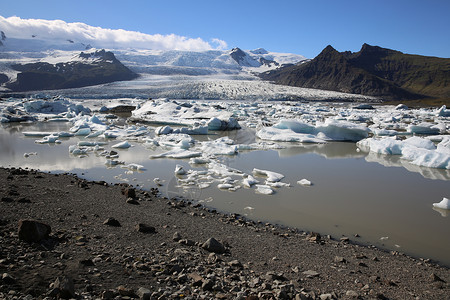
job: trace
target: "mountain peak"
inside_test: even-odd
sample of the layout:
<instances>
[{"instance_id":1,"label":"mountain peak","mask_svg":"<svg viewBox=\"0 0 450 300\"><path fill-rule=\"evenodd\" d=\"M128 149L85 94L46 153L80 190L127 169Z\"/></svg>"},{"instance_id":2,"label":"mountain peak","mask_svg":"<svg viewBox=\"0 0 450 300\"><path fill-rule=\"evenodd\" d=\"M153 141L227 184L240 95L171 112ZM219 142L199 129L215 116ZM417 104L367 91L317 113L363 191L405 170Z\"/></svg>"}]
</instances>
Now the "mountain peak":
<instances>
[{"instance_id":1,"label":"mountain peak","mask_svg":"<svg viewBox=\"0 0 450 300\"><path fill-rule=\"evenodd\" d=\"M259 48L249 51L254 54L258 54L261 55L270 53L265 49L263 48Z\"/></svg>"}]
</instances>

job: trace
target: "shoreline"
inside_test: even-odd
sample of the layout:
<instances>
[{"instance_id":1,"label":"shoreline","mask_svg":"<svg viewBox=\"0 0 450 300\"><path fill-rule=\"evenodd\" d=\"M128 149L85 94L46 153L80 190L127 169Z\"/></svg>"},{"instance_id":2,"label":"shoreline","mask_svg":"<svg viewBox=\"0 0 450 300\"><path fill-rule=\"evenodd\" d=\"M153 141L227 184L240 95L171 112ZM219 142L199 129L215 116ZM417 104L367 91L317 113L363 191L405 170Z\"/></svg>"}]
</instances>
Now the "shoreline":
<instances>
[{"instance_id":1,"label":"shoreline","mask_svg":"<svg viewBox=\"0 0 450 300\"><path fill-rule=\"evenodd\" d=\"M49 297L64 296L62 287L56 284L58 276L73 281L73 297L84 298L139 297L143 299L194 299L198 298L241 299L252 296L259 297L254 299L268 299L271 295L278 299L419 299L445 299L449 294L450 270L429 260L413 258L401 253L358 244L345 238L339 240L279 225L259 223L235 214L221 214L210 208L194 204L187 200L180 201L156 196L157 190L147 192L122 184L109 185L104 182L85 180L71 174L44 173L34 170L0 167L1 196L0 233L1 242L0 271L3 275L0 296L10 300L15 296ZM33 219L51 226L50 236L31 244L20 240L17 233L19 219ZM225 249L214 252L205 249L205 243L212 237ZM115 218L121 226L110 226L103 223L109 218Z\"/></svg>"}]
</instances>

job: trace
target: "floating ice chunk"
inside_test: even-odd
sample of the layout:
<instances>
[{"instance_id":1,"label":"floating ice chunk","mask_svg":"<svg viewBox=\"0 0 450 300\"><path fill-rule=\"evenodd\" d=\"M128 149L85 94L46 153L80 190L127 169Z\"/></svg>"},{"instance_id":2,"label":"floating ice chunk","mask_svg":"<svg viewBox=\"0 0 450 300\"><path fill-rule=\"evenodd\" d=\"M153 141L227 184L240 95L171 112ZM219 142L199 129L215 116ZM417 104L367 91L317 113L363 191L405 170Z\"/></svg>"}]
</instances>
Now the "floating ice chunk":
<instances>
[{"instance_id":1,"label":"floating ice chunk","mask_svg":"<svg viewBox=\"0 0 450 300\"><path fill-rule=\"evenodd\" d=\"M408 160L413 164L432 168L445 169L450 169L450 155L448 154L436 151L424 149L420 149L412 147L405 147L402 152L402 158Z\"/></svg>"},{"instance_id":2,"label":"floating ice chunk","mask_svg":"<svg viewBox=\"0 0 450 300\"><path fill-rule=\"evenodd\" d=\"M211 160L209 158L199 157L194 157L190 159L189 164L206 164L210 162Z\"/></svg>"},{"instance_id":3,"label":"floating ice chunk","mask_svg":"<svg viewBox=\"0 0 450 300\"><path fill-rule=\"evenodd\" d=\"M274 125L273 128L282 129L289 129L296 133L301 133L314 134L315 132L315 127L311 125L295 120L281 120L281 121Z\"/></svg>"},{"instance_id":4,"label":"floating ice chunk","mask_svg":"<svg viewBox=\"0 0 450 300\"><path fill-rule=\"evenodd\" d=\"M37 152L31 152L29 153L24 153L24 157L27 158L30 156L37 155Z\"/></svg>"},{"instance_id":5,"label":"floating ice chunk","mask_svg":"<svg viewBox=\"0 0 450 300\"><path fill-rule=\"evenodd\" d=\"M447 210L450 210L450 201L449 199L444 197L442 201L438 203L433 203L433 207Z\"/></svg>"},{"instance_id":6,"label":"floating ice chunk","mask_svg":"<svg viewBox=\"0 0 450 300\"><path fill-rule=\"evenodd\" d=\"M159 178L154 178L153 181L157 186L163 186L163 181Z\"/></svg>"},{"instance_id":7,"label":"floating ice chunk","mask_svg":"<svg viewBox=\"0 0 450 300\"><path fill-rule=\"evenodd\" d=\"M214 174L221 176L243 176L242 172L236 169L227 166L223 164L219 163L215 161L211 161L208 165L209 173Z\"/></svg>"},{"instance_id":8,"label":"floating ice chunk","mask_svg":"<svg viewBox=\"0 0 450 300\"><path fill-rule=\"evenodd\" d=\"M431 140L415 136L413 137L411 137L403 141L404 145L405 144L419 148L431 150L433 150L437 148Z\"/></svg>"},{"instance_id":9,"label":"floating ice chunk","mask_svg":"<svg viewBox=\"0 0 450 300\"><path fill-rule=\"evenodd\" d=\"M399 132L395 130L381 129L371 129L372 133L377 136L395 136L399 134Z\"/></svg>"},{"instance_id":10,"label":"floating ice chunk","mask_svg":"<svg viewBox=\"0 0 450 300\"><path fill-rule=\"evenodd\" d=\"M396 110L407 110L409 109L408 106L407 106L403 104L400 104L396 106L395 109Z\"/></svg>"},{"instance_id":11,"label":"floating ice chunk","mask_svg":"<svg viewBox=\"0 0 450 300\"><path fill-rule=\"evenodd\" d=\"M53 135L46 136L39 140L36 140L35 142L40 144L55 143L61 143L61 142L58 138L60 137L56 134L51 134Z\"/></svg>"},{"instance_id":12,"label":"floating ice chunk","mask_svg":"<svg viewBox=\"0 0 450 300\"><path fill-rule=\"evenodd\" d=\"M125 162L114 159L107 159L105 163L106 165L111 166L119 165L120 164L125 164L123 163Z\"/></svg>"},{"instance_id":13,"label":"floating ice chunk","mask_svg":"<svg viewBox=\"0 0 450 300\"><path fill-rule=\"evenodd\" d=\"M237 154L237 146L235 145L229 145L225 143L215 142L217 141L205 141L207 142L202 142L202 144L201 149L203 153L214 155L233 155Z\"/></svg>"},{"instance_id":14,"label":"floating ice chunk","mask_svg":"<svg viewBox=\"0 0 450 300\"><path fill-rule=\"evenodd\" d=\"M289 187L291 186L290 183L278 182L270 182L266 180L265 184L271 187L278 188L285 187Z\"/></svg>"},{"instance_id":15,"label":"floating ice chunk","mask_svg":"<svg viewBox=\"0 0 450 300\"><path fill-rule=\"evenodd\" d=\"M178 148L176 148L169 151L159 154L155 155L151 155L150 158L156 159L157 158L168 158L183 159L202 156L201 155L203 154L201 152L197 152Z\"/></svg>"},{"instance_id":16,"label":"floating ice chunk","mask_svg":"<svg viewBox=\"0 0 450 300\"><path fill-rule=\"evenodd\" d=\"M160 126L155 129L155 134L158 135L165 135L170 134L174 131L173 130L170 126Z\"/></svg>"},{"instance_id":17,"label":"floating ice chunk","mask_svg":"<svg viewBox=\"0 0 450 300\"><path fill-rule=\"evenodd\" d=\"M77 130L74 135L77 136L86 136L90 134L91 133L91 129L89 128L81 128Z\"/></svg>"},{"instance_id":18,"label":"floating ice chunk","mask_svg":"<svg viewBox=\"0 0 450 300\"><path fill-rule=\"evenodd\" d=\"M257 184L260 182L253 177L254 176L248 175L247 177L243 179L243 185L246 187L250 188L252 185Z\"/></svg>"},{"instance_id":19,"label":"floating ice chunk","mask_svg":"<svg viewBox=\"0 0 450 300\"><path fill-rule=\"evenodd\" d=\"M176 165L175 170L175 174L178 175L185 175L186 173L186 172L183 167L184 166L178 165Z\"/></svg>"},{"instance_id":20,"label":"floating ice chunk","mask_svg":"<svg viewBox=\"0 0 450 300\"><path fill-rule=\"evenodd\" d=\"M447 110L446 105L443 105L438 111L438 116L445 117L450 117L450 109L448 109Z\"/></svg>"},{"instance_id":21,"label":"floating ice chunk","mask_svg":"<svg viewBox=\"0 0 450 300\"><path fill-rule=\"evenodd\" d=\"M209 130L216 131L222 131L227 130L240 129L241 127L238 122L235 118L231 117L226 120L222 119L220 119L217 117L213 117L208 121L207 125Z\"/></svg>"},{"instance_id":22,"label":"floating ice chunk","mask_svg":"<svg viewBox=\"0 0 450 300\"><path fill-rule=\"evenodd\" d=\"M345 121L340 121L331 119L327 119L323 124L316 126L316 132L322 133L327 137L332 140L341 141L358 141L368 137L369 130L366 126Z\"/></svg>"},{"instance_id":23,"label":"floating ice chunk","mask_svg":"<svg viewBox=\"0 0 450 300\"><path fill-rule=\"evenodd\" d=\"M409 132L415 134L420 134L433 135L438 134L440 133L440 129L435 126L434 124L424 122L416 125L409 125L407 128L407 132Z\"/></svg>"},{"instance_id":24,"label":"floating ice chunk","mask_svg":"<svg viewBox=\"0 0 450 300\"><path fill-rule=\"evenodd\" d=\"M324 139L319 138L315 135L303 133L297 133L289 129L282 129L270 127L264 127L255 134L259 139L265 140L283 142L289 142L312 143L327 143Z\"/></svg>"},{"instance_id":25,"label":"floating ice chunk","mask_svg":"<svg viewBox=\"0 0 450 300\"><path fill-rule=\"evenodd\" d=\"M368 138L360 141L355 144L362 150L366 152L373 152L381 154L396 155L401 155L402 153L403 144L401 141L391 138L376 139L372 138Z\"/></svg>"},{"instance_id":26,"label":"floating ice chunk","mask_svg":"<svg viewBox=\"0 0 450 300\"><path fill-rule=\"evenodd\" d=\"M193 135L207 135L208 133L208 126L195 126L191 128L187 127L177 128L173 129L173 133L177 133Z\"/></svg>"},{"instance_id":27,"label":"floating ice chunk","mask_svg":"<svg viewBox=\"0 0 450 300\"><path fill-rule=\"evenodd\" d=\"M285 177L282 174L270 171L253 168L253 174L261 176L267 176L267 181L272 182L277 182L283 179Z\"/></svg>"},{"instance_id":28,"label":"floating ice chunk","mask_svg":"<svg viewBox=\"0 0 450 300\"><path fill-rule=\"evenodd\" d=\"M218 184L217 188L218 187L220 189L230 189L234 188L234 185L233 185L229 183L221 183L223 184Z\"/></svg>"},{"instance_id":29,"label":"floating ice chunk","mask_svg":"<svg viewBox=\"0 0 450 300\"><path fill-rule=\"evenodd\" d=\"M448 136L442 140L437 146L437 147L436 151L450 155L450 136Z\"/></svg>"},{"instance_id":30,"label":"floating ice chunk","mask_svg":"<svg viewBox=\"0 0 450 300\"><path fill-rule=\"evenodd\" d=\"M125 141L121 142L110 147L121 149L126 149L131 147L131 145L128 141Z\"/></svg>"},{"instance_id":31,"label":"floating ice chunk","mask_svg":"<svg viewBox=\"0 0 450 300\"><path fill-rule=\"evenodd\" d=\"M296 182L300 185L307 186L311 186L312 184L313 183L309 180L305 179L302 179Z\"/></svg>"},{"instance_id":32,"label":"floating ice chunk","mask_svg":"<svg viewBox=\"0 0 450 300\"><path fill-rule=\"evenodd\" d=\"M123 167L127 168L132 171L144 171L145 169L143 165L135 164L136 163L133 163L129 164Z\"/></svg>"},{"instance_id":33,"label":"floating ice chunk","mask_svg":"<svg viewBox=\"0 0 450 300\"><path fill-rule=\"evenodd\" d=\"M255 208L248 206L243 208L245 209L243 210L254 210Z\"/></svg>"},{"instance_id":34,"label":"floating ice chunk","mask_svg":"<svg viewBox=\"0 0 450 300\"><path fill-rule=\"evenodd\" d=\"M73 137L74 135L73 133L62 131L63 132L59 132L57 133L59 137Z\"/></svg>"},{"instance_id":35,"label":"floating ice chunk","mask_svg":"<svg viewBox=\"0 0 450 300\"><path fill-rule=\"evenodd\" d=\"M381 237L380 240L387 240L390 238L386 236L385 237Z\"/></svg>"},{"instance_id":36,"label":"floating ice chunk","mask_svg":"<svg viewBox=\"0 0 450 300\"><path fill-rule=\"evenodd\" d=\"M82 147L83 146L91 147L96 146L106 145L108 143L104 142L100 142L84 141L79 141L78 144L78 146Z\"/></svg>"},{"instance_id":37,"label":"floating ice chunk","mask_svg":"<svg viewBox=\"0 0 450 300\"><path fill-rule=\"evenodd\" d=\"M43 137L48 136L54 134L53 132L22 132L23 135L27 137Z\"/></svg>"},{"instance_id":38,"label":"floating ice chunk","mask_svg":"<svg viewBox=\"0 0 450 300\"><path fill-rule=\"evenodd\" d=\"M261 194L270 195L274 193L273 189L270 186L266 185L256 185L256 192Z\"/></svg>"}]
</instances>

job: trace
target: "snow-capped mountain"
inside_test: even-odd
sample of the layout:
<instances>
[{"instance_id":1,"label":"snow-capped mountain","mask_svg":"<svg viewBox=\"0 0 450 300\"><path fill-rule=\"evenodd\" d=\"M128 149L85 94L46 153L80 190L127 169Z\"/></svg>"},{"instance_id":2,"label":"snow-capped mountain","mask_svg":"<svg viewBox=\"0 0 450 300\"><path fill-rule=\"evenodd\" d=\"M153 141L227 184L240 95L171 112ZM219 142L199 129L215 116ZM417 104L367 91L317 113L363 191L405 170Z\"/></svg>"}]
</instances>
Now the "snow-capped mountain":
<instances>
[{"instance_id":1,"label":"snow-capped mountain","mask_svg":"<svg viewBox=\"0 0 450 300\"><path fill-rule=\"evenodd\" d=\"M0 72L8 76L10 80L15 80L17 73L11 66L15 64L45 62L54 64L63 62L67 63L77 59L80 52L88 50L93 51L103 48L114 53L119 61L136 73L159 75L208 75L219 74L246 75L274 69L286 64L294 64L306 59L300 55L269 52L261 48L247 51L236 48L229 50L217 50L195 51L138 49L108 48L100 44L93 47L89 44L69 39L47 39L39 36L33 35L26 39L10 38L8 34L2 31L0 49Z\"/></svg>"}]
</instances>

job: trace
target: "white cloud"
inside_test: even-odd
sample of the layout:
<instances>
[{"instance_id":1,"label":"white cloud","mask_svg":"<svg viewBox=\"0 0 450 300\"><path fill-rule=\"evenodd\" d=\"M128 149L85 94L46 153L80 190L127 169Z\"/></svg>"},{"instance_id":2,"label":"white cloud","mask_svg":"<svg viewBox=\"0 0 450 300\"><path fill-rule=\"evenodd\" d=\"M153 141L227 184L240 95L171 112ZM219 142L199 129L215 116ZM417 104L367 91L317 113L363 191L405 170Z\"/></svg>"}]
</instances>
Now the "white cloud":
<instances>
[{"instance_id":1,"label":"white cloud","mask_svg":"<svg viewBox=\"0 0 450 300\"><path fill-rule=\"evenodd\" d=\"M70 40L91 45L98 48L133 48L163 50L179 50L200 51L216 49L224 49L228 46L225 41L215 38L209 43L199 38L190 38L173 34L168 35L154 34L152 35L134 31L130 31L119 29L114 30L91 26L83 23L70 23L60 20L24 19L15 16L6 18L0 16L0 30L5 32L6 36L12 38L25 39L29 39L34 35L35 39L52 40Z\"/></svg>"}]
</instances>

